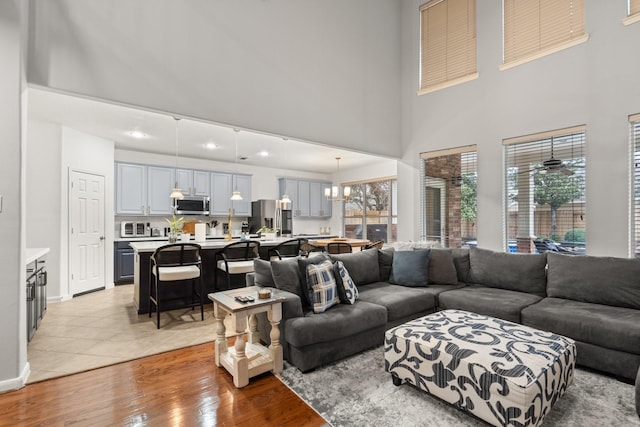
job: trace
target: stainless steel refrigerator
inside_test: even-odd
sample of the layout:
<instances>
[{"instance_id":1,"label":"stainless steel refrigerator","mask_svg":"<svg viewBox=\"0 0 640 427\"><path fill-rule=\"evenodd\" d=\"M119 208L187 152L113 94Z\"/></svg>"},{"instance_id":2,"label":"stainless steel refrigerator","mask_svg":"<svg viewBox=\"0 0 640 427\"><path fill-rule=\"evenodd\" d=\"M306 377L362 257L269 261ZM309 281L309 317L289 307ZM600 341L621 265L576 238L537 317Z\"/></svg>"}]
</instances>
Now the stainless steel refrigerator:
<instances>
[{"instance_id":1,"label":"stainless steel refrigerator","mask_svg":"<svg viewBox=\"0 0 640 427\"><path fill-rule=\"evenodd\" d=\"M255 233L262 227L278 228L280 237L291 237L293 233L292 228L292 217L291 204L283 202L279 200L272 200L262 199L252 202L252 215L249 219L249 233Z\"/></svg>"}]
</instances>

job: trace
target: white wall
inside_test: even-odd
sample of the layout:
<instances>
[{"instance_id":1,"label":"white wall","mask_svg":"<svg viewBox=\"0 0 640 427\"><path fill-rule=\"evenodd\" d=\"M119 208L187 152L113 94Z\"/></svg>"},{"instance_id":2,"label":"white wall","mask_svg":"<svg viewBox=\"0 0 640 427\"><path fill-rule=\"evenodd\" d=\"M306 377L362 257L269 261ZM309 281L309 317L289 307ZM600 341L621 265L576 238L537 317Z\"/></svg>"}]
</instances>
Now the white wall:
<instances>
[{"instance_id":1,"label":"white wall","mask_svg":"<svg viewBox=\"0 0 640 427\"><path fill-rule=\"evenodd\" d=\"M397 89L400 67L398 0L335 0L257 1L191 0L178 2L166 0L82 0L35 1L28 77L30 83L211 121L317 142L398 157L400 133L400 97Z\"/></svg>"},{"instance_id":2,"label":"white wall","mask_svg":"<svg viewBox=\"0 0 640 427\"><path fill-rule=\"evenodd\" d=\"M27 225L27 247L50 247L47 266L49 275L48 298L53 301L70 298L71 294L69 287L68 226L68 195L70 170L95 173L105 176L105 281L107 288L113 285L114 192L114 143L68 128L63 128L56 124L33 121L29 121L27 172L27 210L25 214Z\"/></svg>"},{"instance_id":3,"label":"white wall","mask_svg":"<svg viewBox=\"0 0 640 427\"><path fill-rule=\"evenodd\" d=\"M422 96L416 96L418 77L419 21L418 8L422 1L414 0L401 2L402 38L402 108L403 158L398 172L401 203L400 233L403 239L416 238L419 233L419 152L472 144L478 145L478 241L481 246L498 250L503 250L503 139L511 137L583 124L587 125L587 253L594 255L628 256L629 222L628 218L629 146L628 115L640 112L640 88L637 84L640 56L635 55L640 34L640 23L624 27L621 22L626 15L626 0L609 1L585 0L586 31L590 37L586 43L501 72L502 1L486 0L477 3L477 59L479 79Z\"/></svg>"},{"instance_id":4,"label":"white wall","mask_svg":"<svg viewBox=\"0 0 640 427\"><path fill-rule=\"evenodd\" d=\"M26 3L17 1L0 1L0 91L2 98L0 105L0 142L2 149L2 167L0 167L0 196L2 196L2 210L0 214L0 240L2 244L0 252L0 335L2 342L0 346L0 392L23 386L29 373L29 367L26 355L26 306L25 226L22 215L25 205L24 166L25 158L23 151L26 146L23 136L24 130L22 119L24 108L22 104L24 81L22 57L25 38L21 32L27 10Z\"/></svg>"}]
</instances>

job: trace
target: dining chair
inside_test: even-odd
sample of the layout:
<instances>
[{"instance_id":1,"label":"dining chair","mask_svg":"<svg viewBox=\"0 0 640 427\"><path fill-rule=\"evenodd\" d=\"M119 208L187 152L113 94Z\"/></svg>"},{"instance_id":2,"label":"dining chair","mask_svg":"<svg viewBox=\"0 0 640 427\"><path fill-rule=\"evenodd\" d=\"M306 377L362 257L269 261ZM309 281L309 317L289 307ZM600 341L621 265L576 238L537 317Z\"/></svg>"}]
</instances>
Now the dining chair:
<instances>
[{"instance_id":1,"label":"dining chair","mask_svg":"<svg viewBox=\"0 0 640 427\"><path fill-rule=\"evenodd\" d=\"M327 253L332 254L351 253L352 251L352 247L349 243L345 242L331 242L327 244L326 249Z\"/></svg>"},{"instance_id":2,"label":"dining chair","mask_svg":"<svg viewBox=\"0 0 640 427\"><path fill-rule=\"evenodd\" d=\"M303 245L308 244L308 239L304 238L294 238L282 242L275 246L268 249L268 256L269 260L279 260L283 258L290 257L295 257L301 255L306 256L306 251L302 250Z\"/></svg>"},{"instance_id":3,"label":"dining chair","mask_svg":"<svg viewBox=\"0 0 640 427\"><path fill-rule=\"evenodd\" d=\"M191 301L186 306L194 307L199 306L201 313L201 320L204 320L204 291L201 270L201 246L194 243L177 243L160 246L156 249L150 259L150 279L154 282L149 287L149 318L152 314L152 310L156 312L157 329L160 329L160 318L161 306L173 300L184 299L184 292L168 292L167 288L171 286L184 286L186 280L191 282Z\"/></svg>"},{"instance_id":4,"label":"dining chair","mask_svg":"<svg viewBox=\"0 0 640 427\"><path fill-rule=\"evenodd\" d=\"M214 280L214 287L216 291L219 290L218 283L218 270L225 275L227 283L227 289L231 289L231 277L235 275L244 275L255 270L253 260L259 257L260 242L255 240L233 242L228 244L215 253L216 272Z\"/></svg>"},{"instance_id":5,"label":"dining chair","mask_svg":"<svg viewBox=\"0 0 640 427\"><path fill-rule=\"evenodd\" d=\"M381 240L379 240L377 241L371 242L367 244L362 247L363 250L375 248L378 249L382 249L384 244L385 243Z\"/></svg>"}]
</instances>

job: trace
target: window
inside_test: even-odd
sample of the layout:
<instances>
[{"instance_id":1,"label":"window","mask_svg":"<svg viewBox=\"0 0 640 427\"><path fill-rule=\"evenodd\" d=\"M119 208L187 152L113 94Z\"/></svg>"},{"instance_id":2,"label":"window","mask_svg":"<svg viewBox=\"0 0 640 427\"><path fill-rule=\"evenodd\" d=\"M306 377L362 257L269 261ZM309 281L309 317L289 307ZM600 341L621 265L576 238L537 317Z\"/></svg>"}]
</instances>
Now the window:
<instances>
[{"instance_id":1,"label":"window","mask_svg":"<svg viewBox=\"0 0 640 427\"><path fill-rule=\"evenodd\" d=\"M628 9L627 18L622 22L627 25L640 21L640 0L628 0Z\"/></svg>"},{"instance_id":2,"label":"window","mask_svg":"<svg viewBox=\"0 0 640 427\"><path fill-rule=\"evenodd\" d=\"M421 24L421 50L420 87L418 94L427 93L476 78L476 49L475 0L432 0L420 6Z\"/></svg>"},{"instance_id":3,"label":"window","mask_svg":"<svg viewBox=\"0 0 640 427\"><path fill-rule=\"evenodd\" d=\"M422 227L421 240L434 241L438 242L444 247L456 248L472 246L477 244L477 155L475 145L425 153L421 154L423 162L421 207Z\"/></svg>"},{"instance_id":4,"label":"window","mask_svg":"<svg viewBox=\"0 0 640 427\"><path fill-rule=\"evenodd\" d=\"M503 19L504 64L500 69L505 69L583 42L589 38L585 34L584 23L583 0L504 0Z\"/></svg>"},{"instance_id":5,"label":"window","mask_svg":"<svg viewBox=\"0 0 640 427\"><path fill-rule=\"evenodd\" d=\"M366 239L373 241L381 240L385 242L392 242L397 240L397 216L396 201L397 179L382 179L374 181L351 184L351 195L345 203L344 219L345 229L344 235L349 238Z\"/></svg>"},{"instance_id":6,"label":"window","mask_svg":"<svg viewBox=\"0 0 640 427\"><path fill-rule=\"evenodd\" d=\"M586 249L586 238L585 162L586 158L584 125L578 127L505 140L505 179L506 233L509 250L513 252L531 253L547 251L552 251L576 254L584 254Z\"/></svg>"},{"instance_id":7,"label":"window","mask_svg":"<svg viewBox=\"0 0 640 427\"><path fill-rule=\"evenodd\" d=\"M630 123L630 136L633 153L633 188L631 192L632 197L632 201L631 205L633 209L632 219L632 229L631 254L636 257L640 257L640 113L629 117Z\"/></svg>"}]
</instances>

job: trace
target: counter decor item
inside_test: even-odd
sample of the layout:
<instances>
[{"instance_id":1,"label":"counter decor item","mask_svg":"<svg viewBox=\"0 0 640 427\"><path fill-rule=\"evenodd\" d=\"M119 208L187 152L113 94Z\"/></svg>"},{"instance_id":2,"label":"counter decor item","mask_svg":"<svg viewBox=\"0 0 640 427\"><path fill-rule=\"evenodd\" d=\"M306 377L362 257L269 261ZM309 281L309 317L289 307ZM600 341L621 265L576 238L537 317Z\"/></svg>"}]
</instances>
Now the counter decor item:
<instances>
[{"instance_id":1,"label":"counter decor item","mask_svg":"<svg viewBox=\"0 0 640 427\"><path fill-rule=\"evenodd\" d=\"M178 233L181 231L184 224L184 217L177 218L175 214L169 219L168 217L166 220L169 225L169 229L168 242L171 243L177 243Z\"/></svg>"},{"instance_id":2,"label":"counter decor item","mask_svg":"<svg viewBox=\"0 0 640 427\"><path fill-rule=\"evenodd\" d=\"M273 228L264 226L257 230L257 233L261 234L260 235L262 240L272 240L276 239L277 235L277 232L280 230L277 228Z\"/></svg>"}]
</instances>

